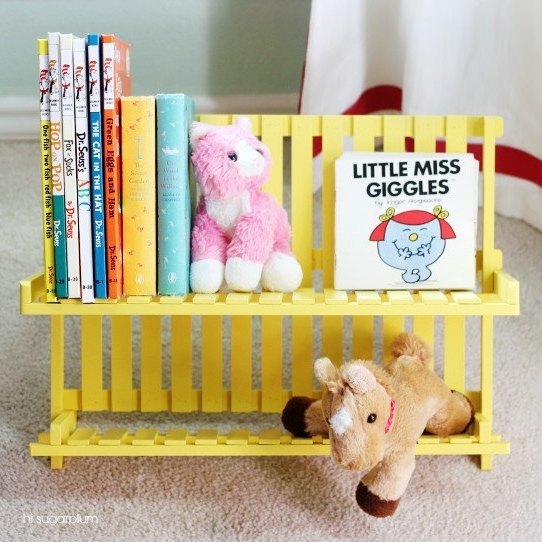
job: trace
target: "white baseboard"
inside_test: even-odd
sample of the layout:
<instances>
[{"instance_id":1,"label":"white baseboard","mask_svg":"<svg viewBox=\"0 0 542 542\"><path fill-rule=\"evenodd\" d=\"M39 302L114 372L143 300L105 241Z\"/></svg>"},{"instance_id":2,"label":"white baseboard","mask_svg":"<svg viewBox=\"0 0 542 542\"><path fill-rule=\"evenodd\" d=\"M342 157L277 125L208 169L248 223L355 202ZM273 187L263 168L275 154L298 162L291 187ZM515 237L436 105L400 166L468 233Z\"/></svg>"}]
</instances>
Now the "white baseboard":
<instances>
[{"instance_id":1,"label":"white baseboard","mask_svg":"<svg viewBox=\"0 0 542 542\"><path fill-rule=\"evenodd\" d=\"M197 112L202 113L231 113L235 114L266 113L270 114L287 113L295 113L297 109L298 97L296 93L288 94L238 95L213 97L203 96L195 97ZM30 97L12 96L0 97L0 140L29 140L38 139L39 131L39 112L36 100Z\"/></svg>"}]
</instances>

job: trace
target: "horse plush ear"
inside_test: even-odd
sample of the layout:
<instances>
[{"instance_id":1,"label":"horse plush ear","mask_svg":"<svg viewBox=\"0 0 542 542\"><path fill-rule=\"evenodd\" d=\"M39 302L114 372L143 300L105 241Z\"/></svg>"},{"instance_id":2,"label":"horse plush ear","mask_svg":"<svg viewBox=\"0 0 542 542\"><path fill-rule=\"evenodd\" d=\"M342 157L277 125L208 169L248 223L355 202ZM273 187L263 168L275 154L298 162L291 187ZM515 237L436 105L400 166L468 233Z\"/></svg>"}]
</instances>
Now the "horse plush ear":
<instances>
[{"instance_id":1,"label":"horse plush ear","mask_svg":"<svg viewBox=\"0 0 542 542\"><path fill-rule=\"evenodd\" d=\"M354 392L363 394L376 388L377 382L373 373L362 364L354 362L345 364L342 370L342 377L347 384Z\"/></svg>"},{"instance_id":2,"label":"horse plush ear","mask_svg":"<svg viewBox=\"0 0 542 542\"><path fill-rule=\"evenodd\" d=\"M314 368L315 375L320 383L329 387L329 384L336 384L340 378L339 373L337 369L333 364L329 358L320 358L315 361Z\"/></svg>"}]
</instances>

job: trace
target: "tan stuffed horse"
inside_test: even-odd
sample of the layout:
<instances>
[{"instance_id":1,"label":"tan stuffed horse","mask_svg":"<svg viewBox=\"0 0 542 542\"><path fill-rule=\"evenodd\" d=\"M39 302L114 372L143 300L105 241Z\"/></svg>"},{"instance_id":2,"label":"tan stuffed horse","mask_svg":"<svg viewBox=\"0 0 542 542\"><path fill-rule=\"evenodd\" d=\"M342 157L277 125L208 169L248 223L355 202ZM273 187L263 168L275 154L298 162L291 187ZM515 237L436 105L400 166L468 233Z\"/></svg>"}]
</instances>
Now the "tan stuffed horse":
<instances>
[{"instance_id":1,"label":"tan stuffed horse","mask_svg":"<svg viewBox=\"0 0 542 542\"><path fill-rule=\"evenodd\" d=\"M409 482L415 466L415 444L424 431L440 436L464 432L472 420L474 412L470 401L462 394L452 390L427 366L431 356L430 348L415 335L405 333L398 336L391 347L396 359L383 368L367 361L353 361L336 368L328 358L321 358L315 362L315 375L324 386L322 400L316 400L306 397L292 397L284 408L282 419L285 428L297 436L309 436L329 433L332 457L340 465L346 468L364 472L356 493L356 499L360 507L371 516L384 517L394 513Z\"/></svg>"}]
</instances>

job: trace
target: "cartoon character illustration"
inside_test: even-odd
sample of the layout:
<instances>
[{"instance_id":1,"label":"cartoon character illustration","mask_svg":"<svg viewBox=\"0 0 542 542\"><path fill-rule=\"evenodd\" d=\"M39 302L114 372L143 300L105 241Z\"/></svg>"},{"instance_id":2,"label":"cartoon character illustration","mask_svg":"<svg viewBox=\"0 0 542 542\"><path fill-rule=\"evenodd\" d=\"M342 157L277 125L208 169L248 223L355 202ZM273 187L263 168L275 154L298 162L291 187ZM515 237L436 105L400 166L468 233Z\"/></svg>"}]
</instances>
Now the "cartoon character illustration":
<instances>
[{"instance_id":1,"label":"cartoon character illustration","mask_svg":"<svg viewBox=\"0 0 542 542\"><path fill-rule=\"evenodd\" d=\"M40 70L39 81L40 103L43 103L48 94L50 82L49 77L49 70L47 69Z\"/></svg>"},{"instance_id":2,"label":"cartoon character illustration","mask_svg":"<svg viewBox=\"0 0 542 542\"><path fill-rule=\"evenodd\" d=\"M439 259L445 249L447 239L452 239L456 237L454 230L446 220L450 214L440 206L436 206L432 213L421 210L408 210L395 215L395 208L388 208L385 214L379 217L381 222L372 232L369 239L377 242L378 253L382 261L392 267L404 271L402 278L404 282L411 284L428 280L432 274L429 266Z\"/></svg>"}]
</instances>

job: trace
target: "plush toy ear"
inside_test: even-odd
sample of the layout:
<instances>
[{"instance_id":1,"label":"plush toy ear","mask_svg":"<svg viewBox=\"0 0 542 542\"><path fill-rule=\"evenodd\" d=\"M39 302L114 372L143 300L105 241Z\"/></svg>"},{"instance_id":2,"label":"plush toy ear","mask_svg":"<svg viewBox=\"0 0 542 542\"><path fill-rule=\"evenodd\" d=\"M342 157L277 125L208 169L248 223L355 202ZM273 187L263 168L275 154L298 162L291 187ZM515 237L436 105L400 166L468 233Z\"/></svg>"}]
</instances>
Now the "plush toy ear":
<instances>
[{"instance_id":1,"label":"plush toy ear","mask_svg":"<svg viewBox=\"0 0 542 542\"><path fill-rule=\"evenodd\" d=\"M315 375L320 383L326 385L333 382L337 382L339 379L339 373L337 369L333 364L329 358L320 358L315 361L314 368Z\"/></svg>"},{"instance_id":2,"label":"plush toy ear","mask_svg":"<svg viewBox=\"0 0 542 542\"><path fill-rule=\"evenodd\" d=\"M363 394L376 388L377 382L373 373L366 367L360 363L353 362L345 365L342 370L342 377L348 385L354 392Z\"/></svg>"},{"instance_id":3,"label":"plush toy ear","mask_svg":"<svg viewBox=\"0 0 542 542\"><path fill-rule=\"evenodd\" d=\"M252 124L249 118L245 116L238 116L235 121L235 125L242 129L246 132L250 134L252 134Z\"/></svg>"},{"instance_id":4,"label":"plush toy ear","mask_svg":"<svg viewBox=\"0 0 542 542\"><path fill-rule=\"evenodd\" d=\"M196 145L201 138L205 136L209 133L214 129L211 125L196 121L191 123L190 130L190 145L191 149L195 149Z\"/></svg>"}]
</instances>

